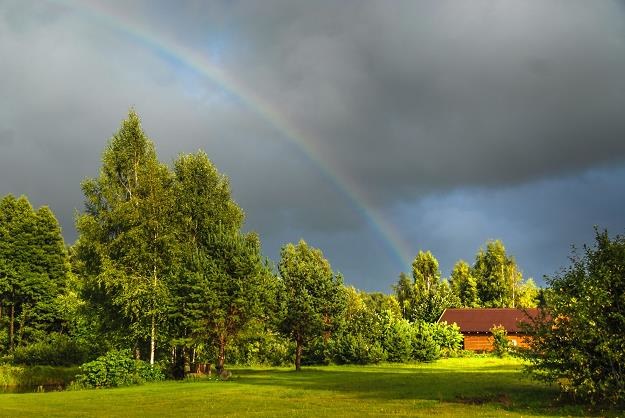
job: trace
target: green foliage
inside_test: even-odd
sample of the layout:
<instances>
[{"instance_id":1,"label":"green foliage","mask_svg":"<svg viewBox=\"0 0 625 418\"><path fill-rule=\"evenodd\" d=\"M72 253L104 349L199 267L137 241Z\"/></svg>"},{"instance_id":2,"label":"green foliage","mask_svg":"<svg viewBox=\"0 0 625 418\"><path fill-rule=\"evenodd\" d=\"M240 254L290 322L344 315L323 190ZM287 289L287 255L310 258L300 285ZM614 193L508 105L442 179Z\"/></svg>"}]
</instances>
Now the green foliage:
<instances>
[{"instance_id":1,"label":"green foliage","mask_svg":"<svg viewBox=\"0 0 625 418\"><path fill-rule=\"evenodd\" d=\"M333 361L340 364L352 363L357 364L366 364L377 363L386 359L386 355L381 344L383 326L381 318L383 314L392 317L401 317L398 305L393 297L377 293L369 294L365 292L359 291L352 287L348 287L344 289L347 297L347 306L339 331L332 337L330 350Z\"/></svg>"},{"instance_id":2,"label":"green foliage","mask_svg":"<svg viewBox=\"0 0 625 418\"><path fill-rule=\"evenodd\" d=\"M0 393L3 387L13 387L32 388L37 386L66 387L70 382L74 380L79 368L75 367L39 366L22 366L0 365Z\"/></svg>"},{"instance_id":3,"label":"green foliage","mask_svg":"<svg viewBox=\"0 0 625 418\"><path fill-rule=\"evenodd\" d=\"M13 353L13 363L17 364L30 365L72 366L82 364L86 359L88 354L87 349L68 336L60 334L52 334L47 340L36 342L26 346L17 348Z\"/></svg>"},{"instance_id":4,"label":"green foliage","mask_svg":"<svg viewBox=\"0 0 625 418\"><path fill-rule=\"evenodd\" d=\"M483 307L505 307L509 305L509 297L511 286L510 280L507 280L506 273L509 271L510 267L514 267L514 261L507 256L505 248L501 240L487 241L486 250L480 249L476 256L475 263L473 268L476 279L477 277L478 293L479 298Z\"/></svg>"},{"instance_id":5,"label":"green foliage","mask_svg":"<svg viewBox=\"0 0 625 418\"><path fill-rule=\"evenodd\" d=\"M338 337L334 345L333 354L334 361L338 364L376 364L386 359L386 354L383 349L380 341L370 339L363 335L345 334Z\"/></svg>"},{"instance_id":6,"label":"green foliage","mask_svg":"<svg viewBox=\"0 0 625 418\"><path fill-rule=\"evenodd\" d=\"M479 307L481 305L478 294L476 278L473 277L471 268L467 262L460 260L454 266L451 274L450 283L453 292L457 295L460 302L459 306L471 308Z\"/></svg>"},{"instance_id":7,"label":"green foliage","mask_svg":"<svg viewBox=\"0 0 625 418\"><path fill-rule=\"evenodd\" d=\"M433 338L441 351L441 356L445 357L458 355L462 348L463 336L459 328L455 323L450 325L445 322L437 323L430 324L433 334Z\"/></svg>"},{"instance_id":8,"label":"green foliage","mask_svg":"<svg viewBox=\"0 0 625 418\"><path fill-rule=\"evenodd\" d=\"M441 280L438 262L431 252L425 252L419 251L412 264L412 271L413 279L412 284L404 273L400 274L400 278L396 286L394 287L403 317L410 321L422 320L433 323L437 321L445 308L459 304L457 296L451 289L446 280Z\"/></svg>"},{"instance_id":9,"label":"green foliage","mask_svg":"<svg viewBox=\"0 0 625 418\"><path fill-rule=\"evenodd\" d=\"M618 235L611 239L606 231L596 231L594 247L584 247L583 255L573 254L570 266L554 276L546 278L550 287L545 293L545 308L542 315L535 320L528 329L532 336L529 349L523 354L532 363L528 369L535 377L550 382L557 382L564 391L576 397L596 403L610 403L616 405L625 405L625 336L625 237Z\"/></svg>"},{"instance_id":10,"label":"green foliage","mask_svg":"<svg viewBox=\"0 0 625 418\"><path fill-rule=\"evenodd\" d=\"M517 306L521 308L533 308L537 307L538 303L539 290L536 285L532 278L528 278L525 282L521 284L518 290L518 299Z\"/></svg>"},{"instance_id":11,"label":"green foliage","mask_svg":"<svg viewBox=\"0 0 625 418\"><path fill-rule=\"evenodd\" d=\"M385 328L383 333L382 344L384 350L387 356L387 361L392 362L405 362L410 360L413 355L413 341L414 333L410 322L402 318L403 319L392 319L385 324Z\"/></svg>"},{"instance_id":12,"label":"green foliage","mask_svg":"<svg viewBox=\"0 0 625 418\"><path fill-rule=\"evenodd\" d=\"M303 365L328 365L332 362L332 357L335 341L327 337L319 336L307 342L303 347L301 363Z\"/></svg>"},{"instance_id":13,"label":"green foliage","mask_svg":"<svg viewBox=\"0 0 625 418\"><path fill-rule=\"evenodd\" d=\"M417 321L412 323L402 318L396 319L387 316L384 320L384 329L381 341L384 351L389 362L397 362L416 361L425 362L432 361L443 355L448 356L458 354L462 338L457 327L445 324L429 323L425 321Z\"/></svg>"},{"instance_id":14,"label":"green foliage","mask_svg":"<svg viewBox=\"0 0 625 418\"><path fill-rule=\"evenodd\" d=\"M225 352L227 344L238 335L249 322L263 315L263 294L271 290L271 274L262 263L260 243L256 235L250 234L244 236L225 232L217 234L205 245L205 249L198 251L194 264L184 271L184 277L180 277L179 282L173 285L174 291L184 308L178 311L183 315L182 323L189 331L193 341L209 341L218 348L217 367L222 368L225 361Z\"/></svg>"},{"instance_id":15,"label":"green foliage","mask_svg":"<svg viewBox=\"0 0 625 418\"><path fill-rule=\"evenodd\" d=\"M478 300L482 307L516 307L527 308L536 306L537 290L532 278L524 282L521 273L513 257L507 255L505 248L501 240L487 241L486 250L480 249L476 256L475 263L472 270L472 274L476 281L477 286Z\"/></svg>"},{"instance_id":16,"label":"green foliage","mask_svg":"<svg viewBox=\"0 0 625 418\"><path fill-rule=\"evenodd\" d=\"M265 309L273 297L275 280L269 268L262 258L259 238L254 234L241 234L239 230L243 221L243 212L232 199L227 178L219 173L205 153L182 155L174 162L176 222L181 253L178 271L171 287L173 297L169 312L176 344L184 346L194 346L205 343L215 346L217 369L224 367L227 346L235 362L248 363L259 361L251 346L241 352L242 346L231 344L252 320L264 318Z\"/></svg>"},{"instance_id":17,"label":"green foliage","mask_svg":"<svg viewBox=\"0 0 625 418\"><path fill-rule=\"evenodd\" d=\"M435 360L440 357L440 346L437 342L435 336L435 324L431 324L424 321L420 321L413 324L412 359L423 362L427 362Z\"/></svg>"},{"instance_id":18,"label":"green foliage","mask_svg":"<svg viewBox=\"0 0 625 418\"><path fill-rule=\"evenodd\" d=\"M0 199L0 310L1 314L0 319L0 352L7 352L43 338L50 332L58 331L62 328L61 313L58 297L65 292L69 264L59 225L49 208L44 206L34 211L25 195L17 199L10 195Z\"/></svg>"},{"instance_id":19,"label":"green foliage","mask_svg":"<svg viewBox=\"0 0 625 418\"><path fill-rule=\"evenodd\" d=\"M368 311L380 315L384 312L388 311L393 316L398 318L402 316L401 308L397 299L394 295L387 295L380 292L375 292L369 293L362 291L359 294Z\"/></svg>"},{"instance_id":20,"label":"green foliage","mask_svg":"<svg viewBox=\"0 0 625 418\"><path fill-rule=\"evenodd\" d=\"M280 329L283 334L288 336L296 342L296 370L300 369L302 352L305 345L316 337L323 337L326 341L330 333L336 329L342 315L346 308L346 299L341 276L334 274L329 263L324 257L320 250L310 247L302 240L296 245L288 244L282 248L279 270L282 281L282 287L279 295L283 309L283 313L280 324Z\"/></svg>"},{"instance_id":21,"label":"green foliage","mask_svg":"<svg viewBox=\"0 0 625 418\"><path fill-rule=\"evenodd\" d=\"M121 351L111 351L91 362L83 364L80 368L82 373L77 376L77 383L85 387L98 388L124 386L162 380L164 376L160 369L140 360L133 359L129 350L123 350Z\"/></svg>"},{"instance_id":22,"label":"green foliage","mask_svg":"<svg viewBox=\"0 0 625 418\"><path fill-rule=\"evenodd\" d=\"M414 309L415 299L415 289L414 284L410 278L403 272L400 273L398 283L394 287L395 294L401 311L402 317L408 319L414 319L415 315Z\"/></svg>"},{"instance_id":23,"label":"green foliage","mask_svg":"<svg viewBox=\"0 0 625 418\"><path fill-rule=\"evenodd\" d=\"M281 336L268 331L257 331L252 334L237 338L228 345L226 351L229 361L233 364L251 366L259 365L270 366L285 366L293 363L295 348L293 342Z\"/></svg>"},{"instance_id":24,"label":"green foliage","mask_svg":"<svg viewBox=\"0 0 625 418\"><path fill-rule=\"evenodd\" d=\"M176 249L174 235L173 177L169 169L158 161L154 147L143 131L138 115L132 109L118 131L109 142L102 156L102 165L98 179L86 179L82 184L86 211L77 217L78 240L75 246L75 256L78 270L86 281L84 296L102 314L100 319L119 329L125 329L130 341L150 339L150 361L154 362L154 349L159 327L162 323L170 293L165 281L172 273Z\"/></svg>"},{"instance_id":25,"label":"green foliage","mask_svg":"<svg viewBox=\"0 0 625 418\"><path fill-rule=\"evenodd\" d=\"M507 337L507 330L502 325L493 326L489 331L492 333L492 341L494 352L498 357L502 357L507 356L510 350L510 342Z\"/></svg>"}]
</instances>

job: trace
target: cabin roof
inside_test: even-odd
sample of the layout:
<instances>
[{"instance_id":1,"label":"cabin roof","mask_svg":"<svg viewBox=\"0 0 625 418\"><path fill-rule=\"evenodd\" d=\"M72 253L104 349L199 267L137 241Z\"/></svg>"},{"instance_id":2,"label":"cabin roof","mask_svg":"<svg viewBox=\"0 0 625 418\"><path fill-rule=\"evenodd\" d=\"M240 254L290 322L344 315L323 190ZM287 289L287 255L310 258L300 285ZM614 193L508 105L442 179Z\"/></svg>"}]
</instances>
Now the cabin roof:
<instances>
[{"instance_id":1,"label":"cabin roof","mask_svg":"<svg viewBox=\"0 0 625 418\"><path fill-rule=\"evenodd\" d=\"M527 322L539 314L539 308L518 309L512 308L448 308L443 313L437 322L446 322L449 324L455 323L459 326L462 333L488 333L492 326L501 325L510 333L516 333L520 332L519 322Z\"/></svg>"}]
</instances>

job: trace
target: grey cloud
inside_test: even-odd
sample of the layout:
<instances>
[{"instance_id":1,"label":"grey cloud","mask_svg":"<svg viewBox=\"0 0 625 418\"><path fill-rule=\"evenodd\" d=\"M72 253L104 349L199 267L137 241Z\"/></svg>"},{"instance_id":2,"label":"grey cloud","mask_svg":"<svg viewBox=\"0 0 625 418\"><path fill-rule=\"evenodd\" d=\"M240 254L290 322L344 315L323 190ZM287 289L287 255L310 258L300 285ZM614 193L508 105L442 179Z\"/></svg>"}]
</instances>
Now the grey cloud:
<instances>
[{"instance_id":1,"label":"grey cloud","mask_svg":"<svg viewBox=\"0 0 625 418\"><path fill-rule=\"evenodd\" d=\"M247 213L247 229L259 230L268 252L275 257L282 243L304 237L322 246L338 268L372 289L407 266L397 266L350 198L334 184L334 175L366 192L365 198L391 219L416 251L419 243L414 236L449 235L434 221L423 223L436 210L421 203L468 187L498 190L577 173L606 163L620 164L625 158L625 8L619 2L551 1L402 1L306 2L272 0L260 2L107 2L107 6L120 11L155 33L215 57L215 61L303 132L309 144L334 171L328 175L287 137L237 98L166 53L121 30L116 24L64 3L9 1L0 4L0 57L7 57L0 70L0 193L28 194L34 204L49 204L62 222L69 242L74 241L73 211L82 207L79 180L98 174L100 153L130 106L135 106L163 161L170 161L178 154L203 148L231 180L234 196ZM467 239L483 242L483 230L467 230ZM525 227L506 220L498 230L508 232ZM602 208L585 203L588 220ZM449 219L464 219L464 215L450 211ZM599 199L599 205L616 205L616 201ZM546 222L538 212L532 212L535 222ZM433 231L414 230L415 223ZM561 205L552 200L544 210ZM392 217L400 208L404 216Z\"/></svg>"},{"instance_id":2,"label":"grey cloud","mask_svg":"<svg viewBox=\"0 0 625 418\"><path fill-rule=\"evenodd\" d=\"M0 146L8 146L12 144L15 136L15 132L9 129L3 129L5 130L0 130Z\"/></svg>"},{"instance_id":3,"label":"grey cloud","mask_svg":"<svg viewBox=\"0 0 625 418\"><path fill-rule=\"evenodd\" d=\"M256 54L253 59L262 62L263 71L256 71L255 67L233 68L245 80L253 80L266 97L276 98L280 109L296 109L289 114L318 141L318 146L332 154L335 166L342 167L350 176L368 187L372 196L392 200L443 187L488 184L517 184L547 175L555 176L610 161L622 161L625 151L625 44L622 8L617 3L561 2L474 2L463 4L444 2L393 2L393 6L367 3L356 8L352 3L326 9L310 5L292 12L285 29L247 40L259 46L248 50L279 58L268 63ZM261 13L255 22L244 22L264 27Z\"/></svg>"}]
</instances>

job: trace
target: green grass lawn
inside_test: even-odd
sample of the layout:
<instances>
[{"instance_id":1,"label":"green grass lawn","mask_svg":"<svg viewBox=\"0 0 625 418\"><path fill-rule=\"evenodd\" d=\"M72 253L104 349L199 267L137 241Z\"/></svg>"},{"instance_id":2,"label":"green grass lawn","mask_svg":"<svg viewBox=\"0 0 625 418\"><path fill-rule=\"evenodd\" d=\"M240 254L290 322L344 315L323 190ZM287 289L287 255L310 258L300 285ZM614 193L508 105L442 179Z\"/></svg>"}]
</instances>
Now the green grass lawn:
<instances>
[{"instance_id":1,"label":"green grass lawn","mask_svg":"<svg viewBox=\"0 0 625 418\"><path fill-rule=\"evenodd\" d=\"M230 381L218 381L206 379L180 382L166 382L125 388L22 394L0 394L0 416L14 417L29 416L43 417L64 416L183 416L187 417L213 415L240 416L378 416L382 415L417 416L578 416L589 414L584 407L557 403L557 389L544 386L523 377L519 360L476 357L441 360L431 364L360 366L333 366L304 368L303 372L297 373L289 369L270 369L254 368L234 370Z\"/></svg>"}]
</instances>

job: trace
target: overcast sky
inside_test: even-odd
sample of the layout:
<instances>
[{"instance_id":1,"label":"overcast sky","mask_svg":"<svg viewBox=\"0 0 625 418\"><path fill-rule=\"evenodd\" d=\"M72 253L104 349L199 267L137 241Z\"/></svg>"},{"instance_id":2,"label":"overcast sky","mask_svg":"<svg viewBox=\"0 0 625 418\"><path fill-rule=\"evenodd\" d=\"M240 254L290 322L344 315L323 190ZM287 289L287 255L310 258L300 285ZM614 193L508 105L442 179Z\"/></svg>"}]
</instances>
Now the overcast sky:
<instances>
[{"instance_id":1,"label":"overcast sky","mask_svg":"<svg viewBox=\"0 0 625 418\"><path fill-rule=\"evenodd\" d=\"M388 1L116 1L96 2L0 0L0 194L26 195L35 206L49 204L61 223L68 245L75 241L74 212L82 210L81 179L98 174L101 153L132 105L138 111L162 161L171 162L178 153L205 150L221 172L230 177L234 197L246 213L246 230L259 231L265 254L277 262L281 245L302 239L322 249L336 271L344 273L346 283L368 290L389 291L401 271L409 271L409 261L420 249L433 251L445 277L459 258L472 262L479 247L489 239L500 238L527 276L539 281L566 265L571 246L592 242L594 224L613 233L625 233L625 2L556 0ZM230 80L230 84L202 69L193 55Z\"/></svg>"}]
</instances>

